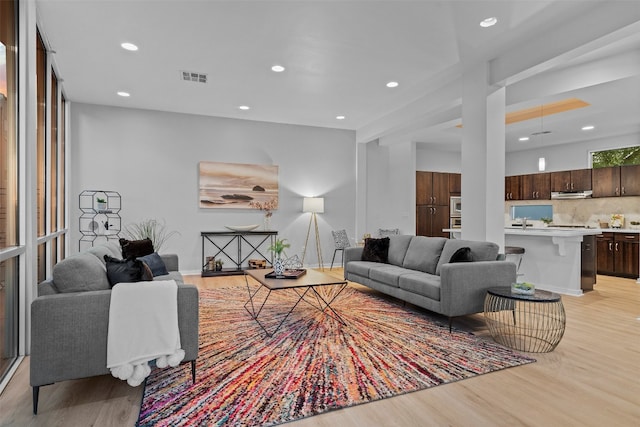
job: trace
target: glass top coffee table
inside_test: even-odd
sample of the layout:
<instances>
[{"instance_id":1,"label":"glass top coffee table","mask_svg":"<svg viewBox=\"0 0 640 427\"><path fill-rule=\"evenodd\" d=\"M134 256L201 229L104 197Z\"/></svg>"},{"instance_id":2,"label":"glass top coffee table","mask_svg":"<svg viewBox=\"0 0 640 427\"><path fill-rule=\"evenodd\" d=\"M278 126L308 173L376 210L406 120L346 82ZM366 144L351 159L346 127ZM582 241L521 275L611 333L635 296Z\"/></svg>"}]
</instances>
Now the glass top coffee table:
<instances>
[{"instance_id":1,"label":"glass top coffee table","mask_svg":"<svg viewBox=\"0 0 640 427\"><path fill-rule=\"evenodd\" d=\"M562 338L565 330L566 318L564 309L560 295L542 290L537 290L531 295L513 293L510 287L488 288L484 308L484 316L490 333L496 342L517 350L529 352L549 352L555 349Z\"/></svg>"},{"instance_id":2,"label":"glass top coffee table","mask_svg":"<svg viewBox=\"0 0 640 427\"><path fill-rule=\"evenodd\" d=\"M295 279L287 278L265 278L266 274L272 270L256 269L245 271L245 278L249 299L244 305L245 309L270 338L277 332L301 301L305 302L322 312L328 313L345 326L347 324L331 305L347 286L347 282L316 270L307 269L305 274ZM291 290L297 294L298 298L273 331L269 332L259 317L272 292ZM253 279L261 285L256 289L252 289L249 285L249 278ZM319 289L331 286L335 287L331 293L319 292ZM258 294L266 292L264 299L258 298Z\"/></svg>"}]
</instances>

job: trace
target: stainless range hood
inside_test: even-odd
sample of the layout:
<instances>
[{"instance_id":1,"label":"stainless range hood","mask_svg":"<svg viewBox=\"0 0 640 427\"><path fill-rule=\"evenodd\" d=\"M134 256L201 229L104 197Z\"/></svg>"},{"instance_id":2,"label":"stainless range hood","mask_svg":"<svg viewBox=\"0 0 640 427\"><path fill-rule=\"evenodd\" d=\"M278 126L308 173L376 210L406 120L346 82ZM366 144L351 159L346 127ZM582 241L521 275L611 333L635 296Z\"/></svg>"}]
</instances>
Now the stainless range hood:
<instances>
[{"instance_id":1,"label":"stainless range hood","mask_svg":"<svg viewBox=\"0 0 640 427\"><path fill-rule=\"evenodd\" d=\"M575 191L557 192L551 192L551 199L583 199L592 197L592 190L587 190L585 191L581 191L573 192Z\"/></svg>"}]
</instances>

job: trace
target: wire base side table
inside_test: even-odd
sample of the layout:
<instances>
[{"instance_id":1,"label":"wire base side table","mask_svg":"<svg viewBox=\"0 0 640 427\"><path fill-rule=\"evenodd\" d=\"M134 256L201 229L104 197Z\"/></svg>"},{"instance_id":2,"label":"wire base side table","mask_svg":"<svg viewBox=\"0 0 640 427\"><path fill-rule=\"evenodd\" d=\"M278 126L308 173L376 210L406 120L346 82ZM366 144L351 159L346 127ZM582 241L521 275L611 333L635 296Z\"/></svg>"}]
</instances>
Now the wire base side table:
<instances>
[{"instance_id":1,"label":"wire base side table","mask_svg":"<svg viewBox=\"0 0 640 427\"><path fill-rule=\"evenodd\" d=\"M564 334L566 322L566 316L560 295L548 291L536 290L534 295L513 294L510 287L488 288L484 306L484 315L490 334L496 342L514 349L527 352L540 353L553 351L561 340Z\"/></svg>"}]
</instances>

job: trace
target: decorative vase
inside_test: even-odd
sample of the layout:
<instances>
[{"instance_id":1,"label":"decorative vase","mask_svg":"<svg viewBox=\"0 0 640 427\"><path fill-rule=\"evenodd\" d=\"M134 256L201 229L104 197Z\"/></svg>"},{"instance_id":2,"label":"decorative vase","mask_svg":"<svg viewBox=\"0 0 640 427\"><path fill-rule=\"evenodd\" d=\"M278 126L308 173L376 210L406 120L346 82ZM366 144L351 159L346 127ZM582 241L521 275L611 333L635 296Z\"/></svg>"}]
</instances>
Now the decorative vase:
<instances>
[{"instance_id":1,"label":"decorative vase","mask_svg":"<svg viewBox=\"0 0 640 427\"><path fill-rule=\"evenodd\" d=\"M280 258L276 258L273 264L274 272L276 276L280 276L284 275L285 267L284 261Z\"/></svg>"},{"instance_id":2,"label":"decorative vase","mask_svg":"<svg viewBox=\"0 0 640 427\"><path fill-rule=\"evenodd\" d=\"M271 216L265 215L263 224L265 232L266 231L270 231L271 229Z\"/></svg>"},{"instance_id":3,"label":"decorative vase","mask_svg":"<svg viewBox=\"0 0 640 427\"><path fill-rule=\"evenodd\" d=\"M107 209L107 203L105 202L97 202L97 210L99 211L103 211Z\"/></svg>"}]
</instances>

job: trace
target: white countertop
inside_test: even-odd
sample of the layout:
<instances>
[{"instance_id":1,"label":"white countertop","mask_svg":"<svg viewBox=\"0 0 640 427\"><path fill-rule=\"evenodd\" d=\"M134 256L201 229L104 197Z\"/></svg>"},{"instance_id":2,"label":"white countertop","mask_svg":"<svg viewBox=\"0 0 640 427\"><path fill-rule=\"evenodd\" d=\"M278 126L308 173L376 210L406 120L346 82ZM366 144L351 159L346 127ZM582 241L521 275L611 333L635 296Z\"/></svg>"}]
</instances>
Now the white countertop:
<instances>
[{"instance_id":1,"label":"white countertop","mask_svg":"<svg viewBox=\"0 0 640 427\"><path fill-rule=\"evenodd\" d=\"M640 230L636 229L620 229L580 228L550 227L527 227L526 230L519 227L505 227L505 235L538 236L561 237L572 237L588 235L598 235L604 232L625 233L640 233ZM457 228L453 229L444 229L443 232L459 233L463 232L461 228Z\"/></svg>"}]
</instances>

